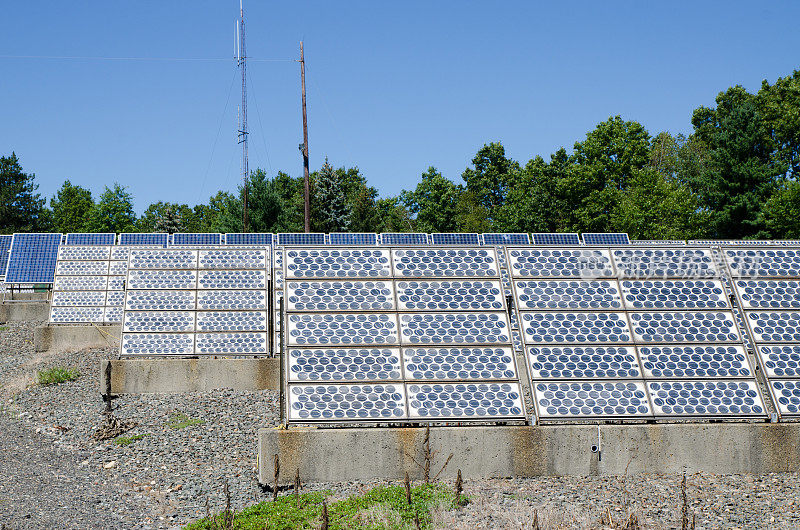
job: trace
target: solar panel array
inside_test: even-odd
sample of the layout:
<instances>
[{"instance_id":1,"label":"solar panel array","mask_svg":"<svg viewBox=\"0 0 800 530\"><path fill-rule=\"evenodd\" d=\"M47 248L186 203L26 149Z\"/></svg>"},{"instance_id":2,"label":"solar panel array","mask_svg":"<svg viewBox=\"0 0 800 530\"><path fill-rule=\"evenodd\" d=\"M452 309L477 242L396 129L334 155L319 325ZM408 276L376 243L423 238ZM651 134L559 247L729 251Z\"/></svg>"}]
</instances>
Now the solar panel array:
<instances>
[{"instance_id":1,"label":"solar panel array","mask_svg":"<svg viewBox=\"0 0 800 530\"><path fill-rule=\"evenodd\" d=\"M431 233L431 241L433 245L450 245L473 246L481 245L480 244L479 238L477 233Z\"/></svg>"},{"instance_id":2,"label":"solar panel array","mask_svg":"<svg viewBox=\"0 0 800 530\"><path fill-rule=\"evenodd\" d=\"M732 417L737 418L766 417L766 411L725 290L710 249L644 247L579 249L509 247L508 252L516 303L522 328L537 415L541 421L556 420Z\"/></svg>"},{"instance_id":3,"label":"solar panel array","mask_svg":"<svg viewBox=\"0 0 800 530\"><path fill-rule=\"evenodd\" d=\"M41 234L27 234L17 233L13 235L5 279L5 283L13 284L22 283L43 283L52 284L54 276L58 251L62 238L62 234L51 233Z\"/></svg>"},{"instance_id":4,"label":"solar panel array","mask_svg":"<svg viewBox=\"0 0 800 530\"><path fill-rule=\"evenodd\" d=\"M174 233L172 236L172 245L198 246L207 245L221 245L223 242L223 236L219 233Z\"/></svg>"},{"instance_id":5,"label":"solar panel array","mask_svg":"<svg viewBox=\"0 0 800 530\"><path fill-rule=\"evenodd\" d=\"M630 244L628 233L583 233L582 236L584 245L626 245Z\"/></svg>"},{"instance_id":6,"label":"solar panel array","mask_svg":"<svg viewBox=\"0 0 800 530\"><path fill-rule=\"evenodd\" d=\"M0 235L0 277L5 277L8 263L9 259L9 253L12 241L13 235Z\"/></svg>"},{"instance_id":7,"label":"solar panel array","mask_svg":"<svg viewBox=\"0 0 800 530\"><path fill-rule=\"evenodd\" d=\"M524 419L525 415L495 250L491 248L288 248L284 249L284 274L288 415L289 422L322 422L473 421Z\"/></svg>"},{"instance_id":8,"label":"solar panel array","mask_svg":"<svg viewBox=\"0 0 800 530\"><path fill-rule=\"evenodd\" d=\"M64 245L85 245L104 246L115 245L116 241L116 233L67 233Z\"/></svg>"},{"instance_id":9,"label":"solar panel array","mask_svg":"<svg viewBox=\"0 0 800 530\"><path fill-rule=\"evenodd\" d=\"M169 234L165 233L119 233L118 245L131 246L159 246L166 247L169 242Z\"/></svg>"},{"instance_id":10,"label":"solar panel array","mask_svg":"<svg viewBox=\"0 0 800 530\"><path fill-rule=\"evenodd\" d=\"M262 246L268 246L273 244L273 234L269 233L226 233L224 237L224 241L226 245L239 245Z\"/></svg>"},{"instance_id":11,"label":"solar panel array","mask_svg":"<svg viewBox=\"0 0 800 530\"><path fill-rule=\"evenodd\" d=\"M534 233L532 235L533 245L559 246L561 245L570 246L580 245L580 240L577 233Z\"/></svg>"},{"instance_id":12,"label":"solar panel array","mask_svg":"<svg viewBox=\"0 0 800 530\"><path fill-rule=\"evenodd\" d=\"M348 245L352 246L367 245L375 246L377 243L377 234L373 233L330 233L328 243L332 245Z\"/></svg>"},{"instance_id":13,"label":"solar panel array","mask_svg":"<svg viewBox=\"0 0 800 530\"><path fill-rule=\"evenodd\" d=\"M120 323L124 298L124 284L129 248L123 247L88 245L64 245L59 248L54 280L49 318L49 322L55 324L78 323Z\"/></svg>"},{"instance_id":14,"label":"solar panel array","mask_svg":"<svg viewBox=\"0 0 800 530\"><path fill-rule=\"evenodd\" d=\"M268 295L269 284L268 252L263 248L235 248L227 249L130 249L120 351L122 356L205 355L228 356L259 356L268 354Z\"/></svg>"}]
</instances>

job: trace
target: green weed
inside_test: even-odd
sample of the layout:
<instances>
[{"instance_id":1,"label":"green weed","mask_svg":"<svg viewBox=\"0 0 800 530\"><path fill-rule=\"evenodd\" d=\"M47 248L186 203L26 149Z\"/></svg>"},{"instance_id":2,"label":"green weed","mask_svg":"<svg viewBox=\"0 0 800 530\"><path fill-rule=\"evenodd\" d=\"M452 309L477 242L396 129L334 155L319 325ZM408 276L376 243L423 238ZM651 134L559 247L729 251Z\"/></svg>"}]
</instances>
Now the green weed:
<instances>
[{"instance_id":1,"label":"green weed","mask_svg":"<svg viewBox=\"0 0 800 530\"><path fill-rule=\"evenodd\" d=\"M119 446L124 447L130 445L136 441L143 439L148 434L136 434L138 435L126 436L119 436L114 439L114 443Z\"/></svg>"},{"instance_id":2,"label":"green weed","mask_svg":"<svg viewBox=\"0 0 800 530\"><path fill-rule=\"evenodd\" d=\"M195 418L191 418L185 414L181 413L175 413L170 416L170 420L168 424L169 428L174 430L181 429L196 425L204 424L206 420Z\"/></svg>"},{"instance_id":3,"label":"green weed","mask_svg":"<svg viewBox=\"0 0 800 530\"><path fill-rule=\"evenodd\" d=\"M81 375L77 369L54 367L46 370L39 371L37 375L37 381L40 386L53 385L75 380Z\"/></svg>"}]
</instances>

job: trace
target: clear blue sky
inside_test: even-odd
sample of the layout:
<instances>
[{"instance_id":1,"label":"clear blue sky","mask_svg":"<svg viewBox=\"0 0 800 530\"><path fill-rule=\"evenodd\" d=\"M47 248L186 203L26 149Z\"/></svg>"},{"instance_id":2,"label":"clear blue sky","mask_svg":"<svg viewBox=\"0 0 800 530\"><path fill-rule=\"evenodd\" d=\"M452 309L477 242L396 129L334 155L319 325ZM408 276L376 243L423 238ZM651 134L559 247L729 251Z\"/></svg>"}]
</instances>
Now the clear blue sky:
<instances>
[{"instance_id":1,"label":"clear blue sky","mask_svg":"<svg viewBox=\"0 0 800 530\"><path fill-rule=\"evenodd\" d=\"M699 105L712 105L717 92L738 83L751 90L800 68L800 2L683 2L654 5L649 2L331 2L245 2L249 83L250 166L302 175L298 145L302 140L298 57L301 38L306 47L311 166L316 170L326 154L334 165L357 166L384 196L412 187L430 164L455 181L483 142L502 141L509 156L524 162L538 154L548 157L558 146L570 147L598 123L615 114L642 122L650 131L689 132L691 111ZM50 198L66 178L97 192L115 180L130 188L138 212L157 200L197 204L220 189L234 190L239 178L239 153L235 133L240 84L232 57L234 22L238 15L238 2L25 2L6 3L0 42L0 154L17 153L25 169L36 173L41 192ZM186 61L17 58L8 56L53 56L224 59L220 61Z\"/></svg>"}]
</instances>

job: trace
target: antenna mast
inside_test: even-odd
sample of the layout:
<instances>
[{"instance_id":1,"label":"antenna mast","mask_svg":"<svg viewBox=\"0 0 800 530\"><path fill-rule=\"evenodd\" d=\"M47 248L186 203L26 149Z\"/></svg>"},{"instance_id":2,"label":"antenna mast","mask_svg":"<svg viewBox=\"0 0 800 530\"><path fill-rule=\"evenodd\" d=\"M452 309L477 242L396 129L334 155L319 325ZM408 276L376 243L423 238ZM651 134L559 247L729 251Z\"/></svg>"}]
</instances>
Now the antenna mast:
<instances>
[{"instance_id":1,"label":"antenna mast","mask_svg":"<svg viewBox=\"0 0 800 530\"><path fill-rule=\"evenodd\" d=\"M249 232L248 221L248 189L249 173L248 150L247 109L246 80L246 59L245 36L245 25L243 11L242 0L240 0L240 18L237 25L237 47L236 52L237 64L241 72L242 82L242 98L240 110L238 133L237 137L238 143L242 144L242 159L241 164L243 187L243 232Z\"/></svg>"}]
</instances>

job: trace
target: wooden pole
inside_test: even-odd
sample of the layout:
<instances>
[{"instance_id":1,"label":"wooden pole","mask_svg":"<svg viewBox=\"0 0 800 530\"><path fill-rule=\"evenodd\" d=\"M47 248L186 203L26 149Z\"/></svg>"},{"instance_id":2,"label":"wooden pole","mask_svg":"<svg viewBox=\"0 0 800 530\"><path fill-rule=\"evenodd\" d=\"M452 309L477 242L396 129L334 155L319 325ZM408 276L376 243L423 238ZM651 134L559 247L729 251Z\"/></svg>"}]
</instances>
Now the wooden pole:
<instances>
[{"instance_id":1,"label":"wooden pole","mask_svg":"<svg viewBox=\"0 0 800 530\"><path fill-rule=\"evenodd\" d=\"M310 233L310 195L309 172L309 159L308 136L307 122L306 99L305 76L305 67L304 58L303 43L301 40L300 45L301 79L302 101L303 139L302 151L304 168L304 229L306 233Z\"/></svg>"}]
</instances>

